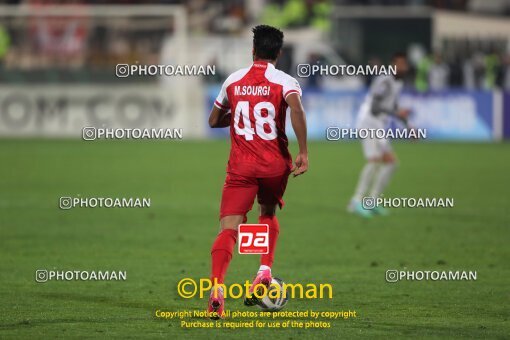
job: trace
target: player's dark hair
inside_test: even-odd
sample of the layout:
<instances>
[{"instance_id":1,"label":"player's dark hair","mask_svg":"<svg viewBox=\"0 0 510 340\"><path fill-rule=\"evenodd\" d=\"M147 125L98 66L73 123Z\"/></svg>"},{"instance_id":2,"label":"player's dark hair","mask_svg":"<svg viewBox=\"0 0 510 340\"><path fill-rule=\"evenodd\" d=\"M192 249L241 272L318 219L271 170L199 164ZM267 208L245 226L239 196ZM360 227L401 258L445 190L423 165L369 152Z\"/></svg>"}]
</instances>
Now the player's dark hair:
<instances>
[{"instance_id":1,"label":"player's dark hair","mask_svg":"<svg viewBox=\"0 0 510 340\"><path fill-rule=\"evenodd\" d=\"M276 28L266 25L258 25L252 29L253 35L253 42L254 54L256 58L261 59L272 60L276 60L281 49L283 44L283 32Z\"/></svg>"},{"instance_id":2,"label":"player's dark hair","mask_svg":"<svg viewBox=\"0 0 510 340\"><path fill-rule=\"evenodd\" d=\"M393 54L392 59L393 60L400 58L407 58L407 57L406 53L405 53L401 51L398 51Z\"/></svg>"}]
</instances>

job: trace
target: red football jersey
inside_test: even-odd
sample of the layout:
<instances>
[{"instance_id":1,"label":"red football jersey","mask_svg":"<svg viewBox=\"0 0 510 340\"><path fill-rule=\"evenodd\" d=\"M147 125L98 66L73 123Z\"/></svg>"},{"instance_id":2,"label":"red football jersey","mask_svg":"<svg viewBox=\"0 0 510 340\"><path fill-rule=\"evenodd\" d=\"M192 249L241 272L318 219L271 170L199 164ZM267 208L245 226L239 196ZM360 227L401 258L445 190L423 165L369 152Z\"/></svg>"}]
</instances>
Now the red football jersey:
<instances>
[{"instance_id":1,"label":"red football jersey","mask_svg":"<svg viewBox=\"0 0 510 340\"><path fill-rule=\"evenodd\" d=\"M219 108L231 111L232 117L230 126L231 150L227 168L227 172L252 177L269 177L278 176L288 171L292 167L292 162L288 147L288 140L285 133L286 111L288 106L285 99L289 94L294 93L302 94L298 82L292 77L276 68L270 63L259 61L255 61L252 66L235 72L226 79L214 104Z\"/></svg>"}]
</instances>

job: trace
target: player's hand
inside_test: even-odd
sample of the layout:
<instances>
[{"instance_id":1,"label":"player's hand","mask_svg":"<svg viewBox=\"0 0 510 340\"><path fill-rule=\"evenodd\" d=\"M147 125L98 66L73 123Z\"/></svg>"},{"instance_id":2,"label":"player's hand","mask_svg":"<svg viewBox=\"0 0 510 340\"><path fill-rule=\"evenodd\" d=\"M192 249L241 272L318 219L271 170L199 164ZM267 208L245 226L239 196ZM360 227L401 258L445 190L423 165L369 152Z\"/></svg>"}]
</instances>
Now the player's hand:
<instances>
[{"instance_id":1,"label":"player's hand","mask_svg":"<svg viewBox=\"0 0 510 340\"><path fill-rule=\"evenodd\" d=\"M401 118L405 120L407 120L411 112L411 110L407 109L400 109L397 113L397 115Z\"/></svg>"},{"instance_id":2,"label":"player's hand","mask_svg":"<svg viewBox=\"0 0 510 340\"><path fill-rule=\"evenodd\" d=\"M292 171L294 177L296 177L304 173L308 170L308 155L305 153L299 153L296 158L295 161L295 166L291 169L291 173Z\"/></svg>"}]
</instances>

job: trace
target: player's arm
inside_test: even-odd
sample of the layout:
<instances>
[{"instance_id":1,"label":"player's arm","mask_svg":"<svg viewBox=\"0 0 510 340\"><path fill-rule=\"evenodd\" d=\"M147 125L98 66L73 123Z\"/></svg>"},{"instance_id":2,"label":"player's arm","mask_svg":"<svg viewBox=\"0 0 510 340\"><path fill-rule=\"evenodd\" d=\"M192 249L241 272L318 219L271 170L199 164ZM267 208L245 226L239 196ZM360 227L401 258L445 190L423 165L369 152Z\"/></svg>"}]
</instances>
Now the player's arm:
<instances>
[{"instance_id":1,"label":"player's arm","mask_svg":"<svg viewBox=\"0 0 510 340\"><path fill-rule=\"evenodd\" d=\"M371 111L374 116L378 116L385 113L391 115L395 114L396 107L390 107L386 103L385 98L390 95L390 86L386 80L382 80L384 81L380 81L373 85L373 88L371 88L372 96L371 107Z\"/></svg>"},{"instance_id":2,"label":"player's arm","mask_svg":"<svg viewBox=\"0 0 510 340\"><path fill-rule=\"evenodd\" d=\"M411 110L404 108L398 108L398 106L396 110L395 110L393 115L398 119L408 128L410 128L408 120Z\"/></svg>"},{"instance_id":3,"label":"player's arm","mask_svg":"<svg viewBox=\"0 0 510 340\"><path fill-rule=\"evenodd\" d=\"M298 93L292 93L286 96L286 101L290 108L291 112L290 114L292 126L298 141L299 148L299 152L295 160L295 165L292 170L294 177L298 176L304 173L308 170L308 161L307 138L307 129L305 112Z\"/></svg>"},{"instance_id":4,"label":"player's arm","mask_svg":"<svg viewBox=\"0 0 510 340\"><path fill-rule=\"evenodd\" d=\"M222 128L230 126L231 116L231 112L214 105L213 106L210 113L209 120L209 126L212 128Z\"/></svg>"},{"instance_id":5,"label":"player's arm","mask_svg":"<svg viewBox=\"0 0 510 340\"><path fill-rule=\"evenodd\" d=\"M211 110L209 118L209 126L212 128L222 128L230 126L231 117L230 110L230 103L229 103L226 89L228 82L229 77L222 86L220 92L217 97Z\"/></svg>"},{"instance_id":6,"label":"player's arm","mask_svg":"<svg viewBox=\"0 0 510 340\"><path fill-rule=\"evenodd\" d=\"M408 126L408 117L411 110L400 108L398 106L396 102L393 107L388 107L384 100L386 96L390 95L390 86L387 81L383 81L375 85L375 86L372 90L372 94L371 113L375 116L385 113L398 119L406 126Z\"/></svg>"}]
</instances>

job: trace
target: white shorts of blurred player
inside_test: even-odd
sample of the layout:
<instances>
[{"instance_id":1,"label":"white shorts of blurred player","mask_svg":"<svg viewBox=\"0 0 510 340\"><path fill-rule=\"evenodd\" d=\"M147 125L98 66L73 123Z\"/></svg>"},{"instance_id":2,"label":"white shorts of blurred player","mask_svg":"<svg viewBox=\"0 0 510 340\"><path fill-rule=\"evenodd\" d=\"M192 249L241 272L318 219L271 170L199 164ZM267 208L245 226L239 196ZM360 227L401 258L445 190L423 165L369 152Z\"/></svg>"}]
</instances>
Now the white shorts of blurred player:
<instances>
[{"instance_id":1,"label":"white shorts of blurred player","mask_svg":"<svg viewBox=\"0 0 510 340\"><path fill-rule=\"evenodd\" d=\"M364 157L368 160L379 159L386 153L392 153L393 151L391 145L390 140L386 138L370 138L361 139L361 141ZM384 114L377 117L374 116L363 106L360 111L356 125L356 129L386 129L388 124L388 116Z\"/></svg>"},{"instance_id":2,"label":"white shorts of blurred player","mask_svg":"<svg viewBox=\"0 0 510 340\"><path fill-rule=\"evenodd\" d=\"M361 141L363 150L364 157L368 160L378 159L382 158L384 154L392 153L392 148L389 140L387 139L366 138Z\"/></svg>"}]
</instances>

